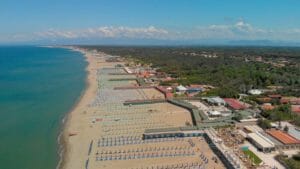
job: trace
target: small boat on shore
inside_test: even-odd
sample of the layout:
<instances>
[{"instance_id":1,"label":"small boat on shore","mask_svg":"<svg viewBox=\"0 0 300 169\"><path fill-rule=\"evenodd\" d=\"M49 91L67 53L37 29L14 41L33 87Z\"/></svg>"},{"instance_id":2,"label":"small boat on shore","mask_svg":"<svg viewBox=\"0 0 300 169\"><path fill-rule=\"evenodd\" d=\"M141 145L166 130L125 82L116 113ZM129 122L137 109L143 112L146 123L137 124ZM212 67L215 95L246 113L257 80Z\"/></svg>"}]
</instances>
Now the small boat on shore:
<instances>
[{"instance_id":1,"label":"small boat on shore","mask_svg":"<svg viewBox=\"0 0 300 169\"><path fill-rule=\"evenodd\" d=\"M78 134L76 133L69 133L69 136L76 136Z\"/></svg>"}]
</instances>

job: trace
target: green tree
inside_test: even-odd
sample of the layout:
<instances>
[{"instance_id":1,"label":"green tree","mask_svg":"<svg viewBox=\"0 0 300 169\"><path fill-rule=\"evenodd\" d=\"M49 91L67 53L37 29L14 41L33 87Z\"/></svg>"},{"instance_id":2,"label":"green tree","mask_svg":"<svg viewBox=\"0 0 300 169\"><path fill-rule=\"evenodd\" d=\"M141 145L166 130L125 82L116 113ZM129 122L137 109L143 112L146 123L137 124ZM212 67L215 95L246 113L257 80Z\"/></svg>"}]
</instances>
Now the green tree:
<instances>
[{"instance_id":1,"label":"green tree","mask_svg":"<svg viewBox=\"0 0 300 169\"><path fill-rule=\"evenodd\" d=\"M242 120L243 117L241 113L236 113L234 117L231 119L238 121Z\"/></svg>"},{"instance_id":2,"label":"green tree","mask_svg":"<svg viewBox=\"0 0 300 169\"><path fill-rule=\"evenodd\" d=\"M269 120L264 119L260 118L262 119L259 119L257 124L262 128L264 129L268 129L271 128L271 125Z\"/></svg>"},{"instance_id":3,"label":"green tree","mask_svg":"<svg viewBox=\"0 0 300 169\"><path fill-rule=\"evenodd\" d=\"M289 130L289 128L286 124L283 130L286 132L290 131Z\"/></svg>"}]
</instances>

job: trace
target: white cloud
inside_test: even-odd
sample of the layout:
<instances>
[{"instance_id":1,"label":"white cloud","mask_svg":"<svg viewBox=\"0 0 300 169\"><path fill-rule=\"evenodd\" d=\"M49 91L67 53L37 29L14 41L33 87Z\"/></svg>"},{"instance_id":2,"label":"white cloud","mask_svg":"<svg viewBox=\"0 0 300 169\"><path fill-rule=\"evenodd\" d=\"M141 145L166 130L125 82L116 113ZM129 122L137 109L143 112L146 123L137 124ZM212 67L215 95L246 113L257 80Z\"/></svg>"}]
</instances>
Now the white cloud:
<instances>
[{"instance_id":1,"label":"white cloud","mask_svg":"<svg viewBox=\"0 0 300 169\"><path fill-rule=\"evenodd\" d=\"M49 30L42 32L37 32L36 35L41 38L49 38L53 39L58 38L77 38L79 37L77 33L70 31L60 31L52 29L49 29Z\"/></svg>"},{"instance_id":2,"label":"white cloud","mask_svg":"<svg viewBox=\"0 0 300 169\"><path fill-rule=\"evenodd\" d=\"M123 38L132 39L146 39L169 40L208 40L259 40L264 39L269 40L292 41L300 41L300 28L280 30L264 29L256 27L240 19L238 22L231 24L215 24L183 29L171 29L159 28L154 26L142 27L112 26L104 26L93 28L66 30L51 29L30 34L19 34L8 36L0 36L0 41L27 41L34 41L41 40L46 41L66 40L87 39L85 40L94 39L102 39L106 38L113 39Z\"/></svg>"},{"instance_id":3,"label":"white cloud","mask_svg":"<svg viewBox=\"0 0 300 169\"><path fill-rule=\"evenodd\" d=\"M84 38L140 38L138 39L145 38L151 38L155 39L159 38L168 34L168 31L164 29L159 29L153 26L136 28L119 26L121 27L104 26L104 27L93 28L89 28L84 30L68 31L63 31L51 29L43 32L39 32L35 34L41 38L45 38L58 39L63 38L67 39Z\"/></svg>"},{"instance_id":4,"label":"white cloud","mask_svg":"<svg viewBox=\"0 0 300 169\"><path fill-rule=\"evenodd\" d=\"M254 27L250 24L243 21L239 21L233 24L221 25L215 25L203 26L199 26L190 33L191 34L191 38L195 39L199 38L210 39L233 39L231 40L238 39L253 39L262 38L263 36L267 37L267 35L271 32L268 30L266 30Z\"/></svg>"}]
</instances>

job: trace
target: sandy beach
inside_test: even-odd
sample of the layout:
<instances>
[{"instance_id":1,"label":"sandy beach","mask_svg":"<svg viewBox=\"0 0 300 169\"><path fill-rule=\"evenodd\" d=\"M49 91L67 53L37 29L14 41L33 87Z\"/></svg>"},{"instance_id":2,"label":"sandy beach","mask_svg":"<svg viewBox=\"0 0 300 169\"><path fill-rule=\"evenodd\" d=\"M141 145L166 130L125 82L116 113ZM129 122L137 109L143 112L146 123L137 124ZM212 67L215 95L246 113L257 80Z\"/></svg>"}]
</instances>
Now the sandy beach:
<instances>
[{"instance_id":1,"label":"sandy beach","mask_svg":"<svg viewBox=\"0 0 300 169\"><path fill-rule=\"evenodd\" d=\"M155 99L165 97L155 89L133 89L115 90L115 87L133 86L137 85L131 80L112 81L111 79L133 78L135 75L118 75L118 73L125 73L124 69L117 66L124 62L107 61L111 56L99 52L80 49L84 54L88 63L87 87L79 102L67 116L62 138L63 152L62 162L59 168L64 169L97 169L101 168L114 169L126 169L137 168L141 169L151 167L181 167L188 166L192 168L204 165L210 168L224 168L223 163L205 162L206 157L210 159L216 157L203 138L168 138L148 140L144 140L142 136L146 129L183 127L192 124L191 114L188 110L166 102L150 104L133 105L127 106L122 104L127 100ZM203 160L198 157L203 154Z\"/></svg>"},{"instance_id":2,"label":"sandy beach","mask_svg":"<svg viewBox=\"0 0 300 169\"><path fill-rule=\"evenodd\" d=\"M81 168L80 163L82 165L84 157L80 157L81 152L80 148L76 146L78 142L84 142L84 131L89 127L83 125L86 123L81 123L82 118L84 118L84 111L88 103L95 97L97 89L96 70L97 66L97 62L95 61L95 57L91 57L93 55L83 50L77 49L72 49L79 51L83 53L88 63L86 70L88 74L87 75L86 83L87 83L86 89L82 95L79 101L75 106L72 111L68 113L65 119L65 122L61 140L62 148L62 156L61 163L58 167L62 169L69 168ZM78 136L73 138L71 135Z\"/></svg>"}]
</instances>

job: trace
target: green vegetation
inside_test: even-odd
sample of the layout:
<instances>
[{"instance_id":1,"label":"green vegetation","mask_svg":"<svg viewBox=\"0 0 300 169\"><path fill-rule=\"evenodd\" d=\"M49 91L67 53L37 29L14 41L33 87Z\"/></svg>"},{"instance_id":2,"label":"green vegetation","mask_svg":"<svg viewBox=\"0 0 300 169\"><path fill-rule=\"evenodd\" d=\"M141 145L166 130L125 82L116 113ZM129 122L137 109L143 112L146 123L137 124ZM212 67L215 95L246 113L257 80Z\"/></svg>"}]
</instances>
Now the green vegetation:
<instances>
[{"instance_id":1,"label":"green vegetation","mask_svg":"<svg viewBox=\"0 0 300 169\"><path fill-rule=\"evenodd\" d=\"M277 94L285 95L287 96L291 96L300 97L300 90L299 88L295 88L292 86L288 86L282 89L277 91Z\"/></svg>"},{"instance_id":2,"label":"green vegetation","mask_svg":"<svg viewBox=\"0 0 300 169\"><path fill-rule=\"evenodd\" d=\"M283 92L287 89L291 95L296 95L300 93L295 89L300 89L300 48L260 47L124 47L92 46L87 48L97 49L110 54L123 56L133 61L143 64L147 64L169 74L176 79L175 82L185 85L193 83L208 84L219 87L206 95L219 95L225 97L236 97L237 93L244 93L248 90L254 88L264 88L269 85L277 85L284 86ZM262 57L264 61L255 61L258 56ZM279 63L283 63L287 66L275 66ZM168 86L169 81L162 84ZM216 57L207 57L209 56L218 56Z\"/></svg>"},{"instance_id":3,"label":"green vegetation","mask_svg":"<svg viewBox=\"0 0 300 169\"><path fill-rule=\"evenodd\" d=\"M289 158L286 156L280 155L276 156L276 159L286 167L286 168L291 169L300 169L300 153L299 153L295 155L294 155L290 158Z\"/></svg>"},{"instance_id":4,"label":"green vegetation","mask_svg":"<svg viewBox=\"0 0 300 169\"><path fill-rule=\"evenodd\" d=\"M168 85L175 83L186 85L195 83L212 85L217 87L207 92L201 93L197 96L218 96L223 97L238 98L240 93L247 93L248 89L263 88L270 86L278 86L283 87L273 94L280 94L286 96L293 96L300 97L300 48L294 47L221 47L136 47L131 47L91 46L83 46L86 48L95 49L113 55L123 56L132 63L137 63L143 65L148 65L162 72L169 74L175 80L166 82L162 82L161 85ZM261 120L260 123L264 128L270 128L269 122L276 121L289 120L300 127L300 117L292 113L289 105L280 105L279 100L274 100L272 103L279 106L273 110L267 111L263 111L262 114L266 120ZM255 106L257 101L255 96L248 96L242 100ZM273 93L268 92L265 95ZM234 117L238 119L241 117Z\"/></svg>"},{"instance_id":5,"label":"green vegetation","mask_svg":"<svg viewBox=\"0 0 300 169\"><path fill-rule=\"evenodd\" d=\"M290 121L290 122L295 124L296 126L300 126L300 116L294 113L292 113L291 109L291 105L287 104L280 104L282 105L278 105L275 109L271 110L262 111L261 114L264 118L266 118L268 122L259 123L263 126L261 127L265 129L269 128L267 124L266 126L266 123L275 122L279 122L279 126L281 128L285 126L280 126L281 125L281 121Z\"/></svg>"},{"instance_id":6,"label":"green vegetation","mask_svg":"<svg viewBox=\"0 0 300 169\"><path fill-rule=\"evenodd\" d=\"M291 111L291 106L288 104L283 104L285 105L280 105L274 109L273 110L263 111L261 114L266 118L267 118L272 121L278 121L289 120L293 120L295 119L297 115L293 114Z\"/></svg>"},{"instance_id":7,"label":"green vegetation","mask_svg":"<svg viewBox=\"0 0 300 169\"><path fill-rule=\"evenodd\" d=\"M296 116L293 122L295 125L300 126L300 116L298 116L300 115Z\"/></svg>"},{"instance_id":8,"label":"green vegetation","mask_svg":"<svg viewBox=\"0 0 300 169\"><path fill-rule=\"evenodd\" d=\"M231 118L234 120L239 121L243 119L243 115L240 113L235 113L235 115Z\"/></svg>"},{"instance_id":9,"label":"green vegetation","mask_svg":"<svg viewBox=\"0 0 300 169\"><path fill-rule=\"evenodd\" d=\"M252 160L255 165L259 165L262 161L259 157L250 150L243 150L244 153Z\"/></svg>"},{"instance_id":10,"label":"green vegetation","mask_svg":"<svg viewBox=\"0 0 300 169\"><path fill-rule=\"evenodd\" d=\"M288 132L289 130L288 126L286 124L283 129L283 131Z\"/></svg>"},{"instance_id":11,"label":"green vegetation","mask_svg":"<svg viewBox=\"0 0 300 169\"><path fill-rule=\"evenodd\" d=\"M271 124L269 123L272 123L268 120L264 119L259 119L257 124L263 129L267 129L271 128Z\"/></svg>"},{"instance_id":12,"label":"green vegetation","mask_svg":"<svg viewBox=\"0 0 300 169\"><path fill-rule=\"evenodd\" d=\"M238 91L234 89L229 87L224 87L222 88L216 88L209 91L205 93L199 93L200 96L219 96L225 98L238 98L238 94L240 93L236 92Z\"/></svg>"}]
</instances>

